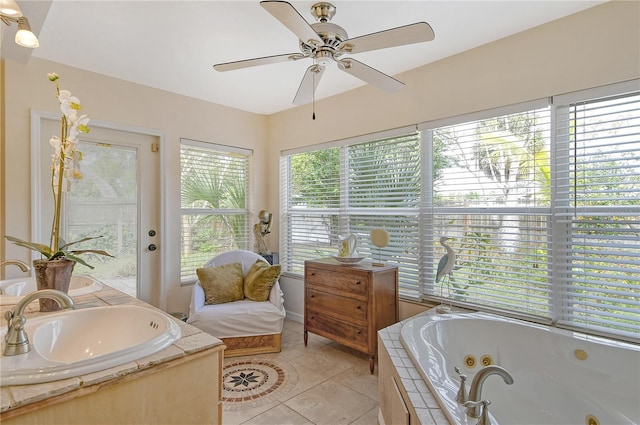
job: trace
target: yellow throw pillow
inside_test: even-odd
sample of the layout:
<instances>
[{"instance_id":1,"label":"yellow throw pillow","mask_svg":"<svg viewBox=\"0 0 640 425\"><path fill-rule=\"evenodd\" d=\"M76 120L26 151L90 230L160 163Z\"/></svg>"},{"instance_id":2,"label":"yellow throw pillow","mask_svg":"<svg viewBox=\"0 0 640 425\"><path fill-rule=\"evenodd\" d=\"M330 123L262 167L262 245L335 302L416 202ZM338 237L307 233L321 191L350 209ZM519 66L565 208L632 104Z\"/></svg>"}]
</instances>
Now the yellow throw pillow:
<instances>
[{"instance_id":1,"label":"yellow throw pillow","mask_svg":"<svg viewBox=\"0 0 640 425\"><path fill-rule=\"evenodd\" d=\"M241 263L232 263L208 268L198 268L196 272L201 285L205 293L205 304L219 304L244 299L243 288L243 275Z\"/></svg>"},{"instance_id":2,"label":"yellow throw pillow","mask_svg":"<svg viewBox=\"0 0 640 425\"><path fill-rule=\"evenodd\" d=\"M257 260L251 267L244 278L244 295L245 297L254 301L267 301L269 297L271 289L280 276L281 270L281 265L271 265L261 260Z\"/></svg>"}]
</instances>

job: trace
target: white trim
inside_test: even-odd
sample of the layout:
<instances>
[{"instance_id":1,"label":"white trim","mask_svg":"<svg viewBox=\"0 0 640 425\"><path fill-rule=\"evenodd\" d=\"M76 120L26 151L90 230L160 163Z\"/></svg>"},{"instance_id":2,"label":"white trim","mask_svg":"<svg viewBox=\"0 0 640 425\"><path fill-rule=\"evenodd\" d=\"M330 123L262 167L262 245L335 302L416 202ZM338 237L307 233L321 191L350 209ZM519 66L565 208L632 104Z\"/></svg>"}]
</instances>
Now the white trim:
<instances>
[{"instance_id":1,"label":"white trim","mask_svg":"<svg viewBox=\"0 0 640 425\"><path fill-rule=\"evenodd\" d=\"M551 98L543 98L515 104L479 111L466 114L419 123L417 126L419 130L423 131L467 122L476 121L493 117L513 114L548 107L551 103Z\"/></svg>"},{"instance_id":2,"label":"white trim","mask_svg":"<svg viewBox=\"0 0 640 425\"><path fill-rule=\"evenodd\" d=\"M552 100L554 105L563 105L578 102L583 102L588 99L589 102L596 101L601 98L612 96L623 95L629 93L640 91L640 79L636 79L607 85L558 95L553 96Z\"/></svg>"},{"instance_id":3,"label":"white trim","mask_svg":"<svg viewBox=\"0 0 640 425\"><path fill-rule=\"evenodd\" d=\"M224 152L235 153L244 155L249 156L253 156L253 150L251 149L242 148L201 141L194 140L185 138L180 138L180 144L202 148L210 150L218 150Z\"/></svg>"},{"instance_id":4,"label":"white trim","mask_svg":"<svg viewBox=\"0 0 640 425\"><path fill-rule=\"evenodd\" d=\"M372 142L381 139L397 137L414 133L418 130L414 124L409 126L401 127L384 131L357 136L318 144L289 149L281 151L281 156L285 156L335 147Z\"/></svg>"},{"instance_id":5,"label":"white trim","mask_svg":"<svg viewBox=\"0 0 640 425\"><path fill-rule=\"evenodd\" d=\"M48 119L55 121L60 119L60 114L31 108L30 114L31 142L31 237L41 234L42 224L37 214L41 209L39 193L43 190L40 186L41 176L40 158L41 154L40 146L42 138L41 129L41 120ZM157 137L160 148L160 170L168 168L168 157L166 142L166 136L164 131L142 127L92 119L90 123L92 127L108 129ZM169 231L167 216L168 212L167 181L166 173L160 172L160 187L159 194L160 212L159 225L162 230L158 236L158 246L165 246L165 241ZM160 283L157 294L158 308L166 311L168 289L167 282L169 258L167 249L161 249L157 251L161 257L159 261L160 267ZM33 259L39 258L34 252Z\"/></svg>"}]
</instances>

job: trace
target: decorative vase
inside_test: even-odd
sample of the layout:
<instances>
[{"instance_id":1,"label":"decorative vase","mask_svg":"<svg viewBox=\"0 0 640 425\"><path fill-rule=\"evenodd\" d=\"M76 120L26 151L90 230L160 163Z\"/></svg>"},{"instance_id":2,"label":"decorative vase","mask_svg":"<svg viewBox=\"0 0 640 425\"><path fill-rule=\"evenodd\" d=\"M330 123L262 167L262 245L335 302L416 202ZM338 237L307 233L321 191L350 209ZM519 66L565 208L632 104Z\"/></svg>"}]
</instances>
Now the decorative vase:
<instances>
[{"instance_id":1,"label":"decorative vase","mask_svg":"<svg viewBox=\"0 0 640 425\"><path fill-rule=\"evenodd\" d=\"M68 293L71 276L76 262L65 258L59 258L54 260L34 260L33 263L36 279L37 287L38 290L47 289L54 289L66 293ZM55 300L47 298L39 298L41 312L57 311L61 309L59 305Z\"/></svg>"}]
</instances>

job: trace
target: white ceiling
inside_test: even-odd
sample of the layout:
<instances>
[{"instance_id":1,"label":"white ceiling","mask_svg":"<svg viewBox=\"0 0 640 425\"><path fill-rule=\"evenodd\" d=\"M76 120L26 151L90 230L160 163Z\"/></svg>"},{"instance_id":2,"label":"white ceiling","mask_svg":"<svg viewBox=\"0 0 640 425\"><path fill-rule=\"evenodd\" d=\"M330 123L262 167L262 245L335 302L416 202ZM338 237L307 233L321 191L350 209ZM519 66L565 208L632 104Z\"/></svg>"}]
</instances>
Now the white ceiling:
<instances>
[{"instance_id":1,"label":"white ceiling","mask_svg":"<svg viewBox=\"0 0 640 425\"><path fill-rule=\"evenodd\" d=\"M222 73L213 70L212 64L298 51L298 39L255 1L201 1L149 0L127 1L62 0L34 1L18 1L40 40L40 47L30 52L33 56L145 85L255 113L270 114L293 107L292 101L303 75L311 60L274 64ZM604 1L555 0L467 1L335 1L337 12L332 22L341 26L353 37L420 21L428 21L436 35L434 41L353 55L359 60L389 75L394 75L562 17L599 4ZM331 66L325 72L316 94L317 100L362 86L363 82ZM3 50L8 57L25 55L24 49L11 44L15 29L5 31ZM314 22L309 10L314 1L291 1L299 13L310 23Z\"/></svg>"}]
</instances>

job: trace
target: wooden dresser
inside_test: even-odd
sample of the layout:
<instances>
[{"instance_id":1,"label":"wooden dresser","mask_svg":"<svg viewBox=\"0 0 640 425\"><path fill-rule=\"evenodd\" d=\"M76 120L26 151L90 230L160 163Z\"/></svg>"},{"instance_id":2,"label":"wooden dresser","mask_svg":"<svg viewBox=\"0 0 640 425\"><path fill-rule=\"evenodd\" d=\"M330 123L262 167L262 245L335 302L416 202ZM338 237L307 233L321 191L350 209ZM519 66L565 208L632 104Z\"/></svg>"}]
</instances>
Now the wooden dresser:
<instances>
[{"instance_id":1,"label":"wooden dresser","mask_svg":"<svg viewBox=\"0 0 640 425\"><path fill-rule=\"evenodd\" d=\"M332 258L305 261L305 302L304 325L304 342L306 347L309 331L317 334L369 355L371 374L374 370L377 347L377 331L398 321L398 268L394 266L373 266L369 263L357 264L343 264Z\"/></svg>"}]
</instances>

